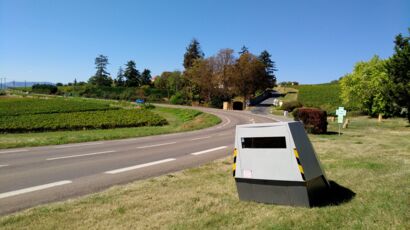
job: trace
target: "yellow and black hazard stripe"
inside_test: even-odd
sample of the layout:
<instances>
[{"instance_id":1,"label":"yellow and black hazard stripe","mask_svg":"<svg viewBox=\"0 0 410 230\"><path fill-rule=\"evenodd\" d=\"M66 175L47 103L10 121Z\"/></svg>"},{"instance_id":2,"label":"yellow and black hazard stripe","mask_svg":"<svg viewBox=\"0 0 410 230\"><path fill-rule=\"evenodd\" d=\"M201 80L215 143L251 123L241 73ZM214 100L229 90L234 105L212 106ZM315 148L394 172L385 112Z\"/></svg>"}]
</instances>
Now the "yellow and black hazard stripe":
<instances>
[{"instance_id":1,"label":"yellow and black hazard stripe","mask_svg":"<svg viewBox=\"0 0 410 230\"><path fill-rule=\"evenodd\" d=\"M233 173L233 177L235 177L236 169L236 162L237 154L237 150L235 147L233 154L233 163L232 167Z\"/></svg>"},{"instance_id":2,"label":"yellow and black hazard stripe","mask_svg":"<svg viewBox=\"0 0 410 230\"><path fill-rule=\"evenodd\" d=\"M299 158L299 154L296 148L292 149L294 150L294 154L296 158L299 170L301 174L303 180L305 180L304 170L301 163Z\"/></svg>"}]
</instances>

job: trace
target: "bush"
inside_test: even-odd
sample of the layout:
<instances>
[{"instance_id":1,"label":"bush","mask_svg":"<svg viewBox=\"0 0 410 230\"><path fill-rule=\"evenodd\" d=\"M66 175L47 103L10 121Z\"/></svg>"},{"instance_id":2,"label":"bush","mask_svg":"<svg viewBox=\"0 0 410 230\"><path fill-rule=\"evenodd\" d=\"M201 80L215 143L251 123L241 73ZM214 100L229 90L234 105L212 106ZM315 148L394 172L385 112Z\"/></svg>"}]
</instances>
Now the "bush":
<instances>
[{"instance_id":1,"label":"bush","mask_svg":"<svg viewBox=\"0 0 410 230\"><path fill-rule=\"evenodd\" d=\"M309 133L318 134L322 134L327 132L327 115L326 111L314 108L297 108L293 113L294 119L297 121L302 121L304 125L305 130Z\"/></svg>"},{"instance_id":2,"label":"bush","mask_svg":"<svg viewBox=\"0 0 410 230\"><path fill-rule=\"evenodd\" d=\"M0 96L2 96L6 95L6 91L2 90L0 90Z\"/></svg>"},{"instance_id":3,"label":"bush","mask_svg":"<svg viewBox=\"0 0 410 230\"><path fill-rule=\"evenodd\" d=\"M292 112L294 109L299 108L303 106L300 102L296 101L291 101L289 102L284 102L281 107L281 109L289 112Z\"/></svg>"},{"instance_id":4,"label":"bush","mask_svg":"<svg viewBox=\"0 0 410 230\"><path fill-rule=\"evenodd\" d=\"M180 105L187 104L187 101L183 94L180 92L176 92L172 97L171 95L170 101L172 104L176 104Z\"/></svg>"},{"instance_id":5,"label":"bush","mask_svg":"<svg viewBox=\"0 0 410 230\"><path fill-rule=\"evenodd\" d=\"M47 94L56 94L58 89L55 85L45 84L36 84L32 86L32 92L36 93Z\"/></svg>"}]
</instances>

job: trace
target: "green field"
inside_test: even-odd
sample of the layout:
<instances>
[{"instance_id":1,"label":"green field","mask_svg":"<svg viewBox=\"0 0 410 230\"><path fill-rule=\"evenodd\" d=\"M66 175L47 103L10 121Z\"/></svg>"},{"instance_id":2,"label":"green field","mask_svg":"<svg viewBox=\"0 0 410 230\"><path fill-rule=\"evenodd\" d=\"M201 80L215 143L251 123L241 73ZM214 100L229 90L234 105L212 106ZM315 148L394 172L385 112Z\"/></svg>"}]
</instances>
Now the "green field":
<instances>
[{"instance_id":1,"label":"green field","mask_svg":"<svg viewBox=\"0 0 410 230\"><path fill-rule=\"evenodd\" d=\"M159 126L167 124L166 120L158 115L147 110L137 109L128 110L122 109L117 110L94 111L80 112L63 113L43 114L38 114L15 116L0 116L0 131L4 133L14 133L48 131L71 130L102 129L109 129L125 127L155 126Z\"/></svg>"},{"instance_id":2,"label":"green field","mask_svg":"<svg viewBox=\"0 0 410 230\"><path fill-rule=\"evenodd\" d=\"M157 126L168 124L165 119L145 109L135 109L136 107L127 110L110 106L110 101L86 100L82 99L44 98L6 98L0 98L0 133L14 133L37 132L67 130L108 129L124 127Z\"/></svg>"},{"instance_id":3,"label":"green field","mask_svg":"<svg viewBox=\"0 0 410 230\"><path fill-rule=\"evenodd\" d=\"M376 120L363 117L352 118L350 128L343 131L343 135L309 135L329 179L354 195L343 201L343 194L334 195L341 203L321 207L307 208L260 204L252 202L242 202L238 200L234 181L231 175L231 157L216 161L204 166L111 188L103 192L52 204L39 206L16 214L0 217L0 229L7 229L179 229L410 229L410 179L410 128L404 119L388 119L379 124ZM337 123L331 123L329 128L332 132L337 130Z\"/></svg>"},{"instance_id":4,"label":"green field","mask_svg":"<svg viewBox=\"0 0 410 230\"><path fill-rule=\"evenodd\" d=\"M297 100L302 103L306 107L317 107L327 111L329 114L334 114L336 109L340 106L343 106L340 97L340 87L337 83L335 84L325 84L307 85L291 86L298 90Z\"/></svg>"},{"instance_id":5,"label":"green field","mask_svg":"<svg viewBox=\"0 0 410 230\"><path fill-rule=\"evenodd\" d=\"M110 107L109 102L94 100L80 99L46 98L41 99L35 98L6 97L0 97L0 116L12 116L28 114L38 114L61 113L75 112L90 111L96 111L114 109L119 109L115 107Z\"/></svg>"},{"instance_id":6,"label":"green field","mask_svg":"<svg viewBox=\"0 0 410 230\"><path fill-rule=\"evenodd\" d=\"M0 134L0 149L31 146L37 146L72 143L102 140L108 140L153 135L194 130L209 127L220 122L219 118L213 115L190 109L178 109L159 107L149 110L149 112L154 114L154 117L159 116L166 119L167 123L166 125L158 126L148 126L110 129L96 129L72 131L58 131L46 132L24 133L16 133ZM127 108L132 108L136 106L126 102L115 103L116 106L121 106ZM112 112L117 112L122 110L115 110ZM4 125L2 121L0 125ZM112 100L110 103L114 103Z\"/></svg>"}]
</instances>

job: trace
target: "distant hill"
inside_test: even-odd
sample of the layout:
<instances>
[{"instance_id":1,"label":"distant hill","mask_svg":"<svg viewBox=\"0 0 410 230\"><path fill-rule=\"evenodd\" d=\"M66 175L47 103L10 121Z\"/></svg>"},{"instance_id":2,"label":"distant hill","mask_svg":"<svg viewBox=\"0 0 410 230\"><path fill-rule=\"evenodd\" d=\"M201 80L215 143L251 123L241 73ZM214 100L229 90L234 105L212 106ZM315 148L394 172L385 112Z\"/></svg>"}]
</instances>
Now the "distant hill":
<instances>
[{"instance_id":1,"label":"distant hill","mask_svg":"<svg viewBox=\"0 0 410 230\"><path fill-rule=\"evenodd\" d=\"M39 84L46 84L55 85L54 83L48 82L24 82L16 81L12 81L10 82L6 82L6 87L31 87L32 85ZM4 88L4 85L3 86Z\"/></svg>"}]
</instances>

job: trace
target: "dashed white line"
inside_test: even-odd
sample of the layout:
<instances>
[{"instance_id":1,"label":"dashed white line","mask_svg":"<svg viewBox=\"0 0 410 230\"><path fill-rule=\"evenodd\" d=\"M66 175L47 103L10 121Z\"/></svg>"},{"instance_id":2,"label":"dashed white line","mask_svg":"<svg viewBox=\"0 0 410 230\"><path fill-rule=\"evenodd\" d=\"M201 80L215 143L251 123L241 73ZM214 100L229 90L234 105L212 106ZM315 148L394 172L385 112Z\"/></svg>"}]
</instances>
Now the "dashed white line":
<instances>
[{"instance_id":1,"label":"dashed white line","mask_svg":"<svg viewBox=\"0 0 410 230\"><path fill-rule=\"evenodd\" d=\"M164 163L176 160L175 158L170 158L162 160L161 160L148 163L132 166L118 169L104 172L107 174L115 174L124 172L128 171L142 168L155 165Z\"/></svg>"},{"instance_id":2,"label":"dashed white line","mask_svg":"<svg viewBox=\"0 0 410 230\"><path fill-rule=\"evenodd\" d=\"M63 185L67 184L72 183L72 181L66 180L62 181L60 181L42 185L31 187L13 191L8 192L0 194L0 199L14 196L23 194L40 190L43 190L49 188Z\"/></svg>"},{"instance_id":3,"label":"dashed white line","mask_svg":"<svg viewBox=\"0 0 410 230\"><path fill-rule=\"evenodd\" d=\"M9 165L0 165L0 169L1 167L5 167Z\"/></svg>"},{"instance_id":4,"label":"dashed white line","mask_svg":"<svg viewBox=\"0 0 410 230\"><path fill-rule=\"evenodd\" d=\"M210 136L205 136L207 137L202 137L190 139L193 141L193 140L197 140L208 139L212 137Z\"/></svg>"},{"instance_id":5,"label":"dashed white line","mask_svg":"<svg viewBox=\"0 0 410 230\"><path fill-rule=\"evenodd\" d=\"M198 155L207 153L223 149L227 148L227 146L221 146L219 147L218 147L210 149L197 152L191 153L191 155Z\"/></svg>"},{"instance_id":6,"label":"dashed white line","mask_svg":"<svg viewBox=\"0 0 410 230\"><path fill-rule=\"evenodd\" d=\"M169 143L164 143L152 145L143 146L137 147L137 149L141 149L155 147L161 146L174 144L178 142L167 142Z\"/></svg>"},{"instance_id":7,"label":"dashed white line","mask_svg":"<svg viewBox=\"0 0 410 230\"><path fill-rule=\"evenodd\" d=\"M12 150L0 151L0 154L5 153L13 153L22 152L26 152L29 150L25 149L20 149L22 150Z\"/></svg>"},{"instance_id":8,"label":"dashed white line","mask_svg":"<svg viewBox=\"0 0 410 230\"><path fill-rule=\"evenodd\" d=\"M103 144L103 142L97 142L95 143L78 144L68 145L57 146L53 147L59 149L59 148L63 148L78 147L87 146L96 145Z\"/></svg>"},{"instance_id":9,"label":"dashed white line","mask_svg":"<svg viewBox=\"0 0 410 230\"><path fill-rule=\"evenodd\" d=\"M73 158L87 156L98 155L103 154L116 152L115 150L111 150L109 151L97 152L85 154L75 155L66 156L60 157L48 158L45 160L55 160L62 159Z\"/></svg>"}]
</instances>

